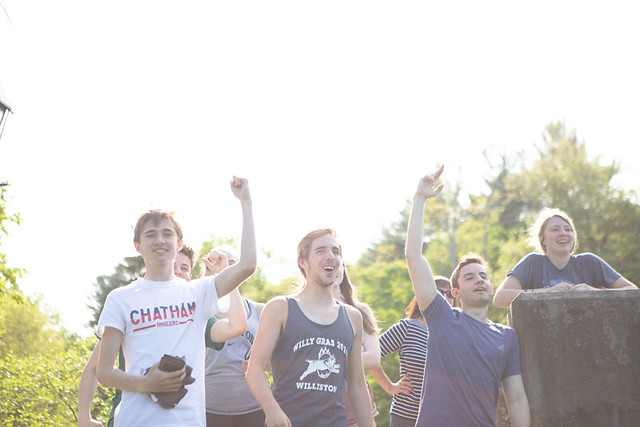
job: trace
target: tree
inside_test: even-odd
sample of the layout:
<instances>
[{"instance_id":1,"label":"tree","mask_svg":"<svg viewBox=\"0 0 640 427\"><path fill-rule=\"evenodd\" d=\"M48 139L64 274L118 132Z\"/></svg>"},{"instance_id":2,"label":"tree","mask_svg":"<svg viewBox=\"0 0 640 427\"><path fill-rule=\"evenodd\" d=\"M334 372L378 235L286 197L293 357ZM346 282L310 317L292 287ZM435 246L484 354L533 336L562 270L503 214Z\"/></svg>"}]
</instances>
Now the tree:
<instances>
[{"instance_id":1,"label":"tree","mask_svg":"<svg viewBox=\"0 0 640 427\"><path fill-rule=\"evenodd\" d=\"M90 354L93 339L84 340L60 327L57 316L42 311L39 301L21 295L20 301L8 297L0 307L0 329L3 331L0 336L0 418L3 426L32 426L77 425L77 403L78 381L84 365ZM94 416L104 415L108 406L98 403L94 408ZM98 394L102 401L109 402L106 390L100 388Z\"/></svg>"},{"instance_id":2,"label":"tree","mask_svg":"<svg viewBox=\"0 0 640 427\"><path fill-rule=\"evenodd\" d=\"M538 148L538 157L531 166L506 177L506 201L509 206L517 205L522 222L517 225L522 236L541 207L554 207L564 210L573 218L580 243L579 252L593 252L612 264L615 269L634 282L640 281L640 266L634 260L640 248L640 244L635 237L640 230L640 206L633 202L636 194L616 187L612 181L620 169L618 161L602 164L600 158L588 159L585 142L579 142L575 131L568 132L563 122L548 124L543 135L543 143Z\"/></svg>"},{"instance_id":3,"label":"tree","mask_svg":"<svg viewBox=\"0 0 640 427\"><path fill-rule=\"evenodd\" d=\"M37 353L42 349L51 346L55 335L48 327L54 320L52 315L44 313L40 308L40 301L21 295L19 299L9 298L4 298L0 312L0 360L11 356L20 358L27 357Z\"/></svg>"},{"instance_id":4,"label":"tree","mask_svg":"<svg viewBox=\"0 0 640 427\"><path fill-rule=\"evenodd\" d=\"M97 326L100 315L103 309L106 298L111 290L130 283L139 277L143 277L145 273L145 267L144 262L141 256L135 256L133 257L125 257L123 261L116 266L113 274L98 276L94 284L95 290L93 294L93 304L88 304L88 308L93 312L93 319L90 319L89 326L93 328Z\"/></svg>"},{"instance_id":5,"label":"tree","mask_svg":"<svg viewBox=\"0 0 640 427\"><path fill-rule=\"evenodd\" d=\"M17 280L21 277L24 270L17 268L12 268L8 266L6 256L0 250L0 297L4 296L9 288L18 288ZM8 235L7 224L10 223L21 224L21 217L17 214L9 214L6 207L5 189L7 185L6 183L0 183L0 247L1 249L2 237ZM19 297L20 293L12 293L11 296L15 298Z\"/></svg>"}]
</instances>

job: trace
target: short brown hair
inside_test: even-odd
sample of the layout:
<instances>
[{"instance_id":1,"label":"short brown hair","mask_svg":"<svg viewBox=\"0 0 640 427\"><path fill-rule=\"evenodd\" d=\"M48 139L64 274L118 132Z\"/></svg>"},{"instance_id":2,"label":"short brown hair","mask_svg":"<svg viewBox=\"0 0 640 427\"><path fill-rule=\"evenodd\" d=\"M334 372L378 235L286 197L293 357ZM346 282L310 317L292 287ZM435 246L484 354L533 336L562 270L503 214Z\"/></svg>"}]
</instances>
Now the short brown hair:
<instances>
[{"instance_id":1,"label":"short brown hair","mask_svg":"<svg viewBox=\"0 0 640 427\"><path fill-rule=\"evenodd\" d=\"M190 262L191 268L193 268L197 258L197 254L191 247L184 245L180 251L177 253L180 253L188 257Z\"/></svg>"},{"instance_id":2,"label":"short brown hair","mask_svg":"<svg viewBox=\"0 0 640 427\"><path fill-rule=\"evenodd\" d=\"M452 273L450 281L453 288L459 288L458 281L460 273L461 268L467 265L472 264L479 264L485 268L487 268L487 264L485 260L481 255L474 253L468 253L462 257Z\"/></svg>"},{"instance_id":3,"label":"short brown hair","mask_svg":"<svg viewBox=\"0 0 640 427\"><path fill-rule=\"evenodd\" d=\"M151 210L140 215L136 223L134 230L134 243L140 243L140 239L143 227L149 221L153 221L154 224L156 224L163 219L169 219L174 226L178 239L178 240L182 240L183 236L180 224L177 221L174 217L174 212L168 212L160 210Z\"/></svg>"},{"instance_id":4,"label":"short brown hair","mask_svg":"<svg viewBox=\"0 0 640 427\"><path fill-rule=\"evenodd\" d=\"M337 237L337 234L335 230L331 228L322 228L310 232L302 238L298 245L298 260L303 259L308 259L310 249L313 242L316 239L327 234ZM299 268L303 276L306 277L306 274L303 270L298 263ZM342 254L342 248L343 247L339 246L340 250L340 254Z\"/></svg>"}]
</instances>

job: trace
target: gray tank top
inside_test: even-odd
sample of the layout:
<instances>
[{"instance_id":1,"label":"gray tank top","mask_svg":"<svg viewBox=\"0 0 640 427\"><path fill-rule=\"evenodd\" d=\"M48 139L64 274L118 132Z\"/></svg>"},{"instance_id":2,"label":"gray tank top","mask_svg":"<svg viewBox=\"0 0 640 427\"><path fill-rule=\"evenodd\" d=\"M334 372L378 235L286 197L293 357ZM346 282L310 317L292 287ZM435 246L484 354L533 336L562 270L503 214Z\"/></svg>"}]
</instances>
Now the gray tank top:
<instances>
[{"instance_id":1,"label":"gray tank top","mask_svg":"<svg viewBox=\"0 0 640 427\"><path fill-rule=\"evenodd\" d=\"M248 329L241 335L231 339L224 343L212 343L209 337L211 328L215 322L215 317L209 320L206 331L207 345L205 364L206 411L214 414L225 415L239 415L254 412L261 409L251 392L245 379L245 374L242 361L248 359L258 326L259 316L255 304L250 300L243 298L247 312Z\"/></svg>"},{"instance_id":2,"label":"gray tank top","mask_svg":"<svg viewBox=\"0 0 640 427\"><path fill-rule=\"evenodd\" d=\"M324 325L316 323L307 318L299 307L295 299L288 297L288 314L284 330L271 358L274 382L273 391L274 396L295 427L307 426L320 427L348 426L344 400L344 395L347 384L347 357L353 344L354 332L344 306L340 305L338 317L332 324Z\"/></svg>"}]
</instances>

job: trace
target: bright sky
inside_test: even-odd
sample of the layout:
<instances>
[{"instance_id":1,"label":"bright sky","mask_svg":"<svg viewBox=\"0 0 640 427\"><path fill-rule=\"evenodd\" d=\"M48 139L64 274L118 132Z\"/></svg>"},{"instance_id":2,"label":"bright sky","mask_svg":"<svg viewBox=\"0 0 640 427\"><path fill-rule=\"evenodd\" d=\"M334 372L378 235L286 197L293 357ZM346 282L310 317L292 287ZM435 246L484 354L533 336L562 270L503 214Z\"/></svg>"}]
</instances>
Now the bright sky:
<instances>
[{"instance_id":1,"label":"bright sky","mask_svg":"<svg viewBox=\"0 0 640 427\"><path fill-rule=\"evenodd\" d=\"M421 176L442 162L447 166L444 179L461 181L470 192L483 192L483 179L492 173L481 152L486 149L494 155L522 150L532 158L546 124L561 119L586 142L589 156L623 161L619 185L639 192L640 172L634 158L640 144L640 56L638 52L640 8L635 2L538 1L534 2L494 1L402 2L358 1L172 1L0 0L0 81L13 109L0 143L0 179L8 182L9 211L21 213L24 221L1 243L11 265L29 270L19 284L28 295L41 294L48 307L59 311L66 327L89 335L87 305L96 276L110 273L125 256L135 255L131 232L138 214L150 208L176 210L184 228L186 243L196 247L212 235L239 237L240 209L227 184L233 174L249 178L253 196L258 245L273 252L282 263L259 259L274 284L296 272L295 251L299 239L310 229L327 226L336 227L344 245L346 262L354 262L397 217Z\"/></svg>"}]
</instances>

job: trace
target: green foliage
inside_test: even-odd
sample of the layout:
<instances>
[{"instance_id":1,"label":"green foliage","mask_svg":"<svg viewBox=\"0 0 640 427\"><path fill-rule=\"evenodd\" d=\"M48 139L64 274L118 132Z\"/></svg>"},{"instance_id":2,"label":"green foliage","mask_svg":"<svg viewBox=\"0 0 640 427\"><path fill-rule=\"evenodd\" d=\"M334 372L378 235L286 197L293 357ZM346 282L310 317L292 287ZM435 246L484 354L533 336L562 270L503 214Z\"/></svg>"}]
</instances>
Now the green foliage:
<instances>
[{"instance_id":1,"label":"green foliage","mask_svg":"<svg viewBox=\"0 0 640 427\"><path fill-rule=\"evenodd\" d=\"M0 394L2 401L0 408L0 418L3 422L2 426L63 426L77 425L77 400L78 380L89 354L81 341L76 337L61 337L60 348L33 354L27 358L10 355L0 361ZM95 416L104 415L104 407L97 406Z\"/></svg>"},{"instance_id":2,"label":"green foliage","mask_svg":"<svg viewBox=\"0 0 640 427\"><path fill-rule=\"evenodd\" d=\"M7 261L5 254L0 251L0 297L7 294L7 291L12 288L17 289L18 285L17 280L21 278L24 271L23 269L9 267ZM5 193L6 184L0 185L0 249L2 241L1 237L8 235L7 227L8 223L21 224L21 217L17 214L11 214L7 212ZM19 298L19 293L8 293L13 298Z\"/></svg>"},{"instance_id":3,"label":"green foliage","mask_svg":"<svg viewBox=\"0 0 640 427\"><path fill-rule=\"evenodd\" d=\"M379 263L368 266L361 266L357 264L349 267L350 278L357 290L358 300L367 304L372 309L381 329L385 329L398 321L398 313L403 313L404 309L413 297L413 291L405 261L396 260L388 263Z\"/></svg>"},{"instance_id":4,"label":"green foliage","mask_svg":"<svg viewBox=\"0 0 640 427\"><path fill-rule=\"evenodd\" d=\"M0 418L3 426L49 426L53 425L66 426L77 425L77 398L79 378L91 351L89 340L83 340L74 334L70 334L58 326L56 317L41 311L39 302L23 296L21 304L13 299L5 297L0 305L0 320L2 332L0 343ZM99 417L104 414L105 406L98 403L94 409L94 416ZM98 395L105 394L105 390L99 390Z\"/></svg>"},{"instance_id":5,"label":"green foliage","mask_svg":"<svg viewBox=\"0 0 640 427\"><path fill-rule=\"evenodd\" d=\"M2 305L0 312L0 359L4 359L10 355L19 358L28 357L52 345L54 334L48 326L52 320L50 316L40 310L39 301L24 297L17 301L13 298L1 297Z\"/></svg>"},{"instance_id":6,"label":"green foliage","mask_svg":"<svg viewBox=\"0 0 640 427\"><path fill-rule=\"evenodd\" d=\"M266 281L266 279L259 268L258 268L254 274L240 286L240 291L243 296L252 300L255 302L265 303L276 296L293 294L301 285L301 277L297 276L292 276L281 281L279 285L272 284Z\"/></svg>"}]
</instances>

